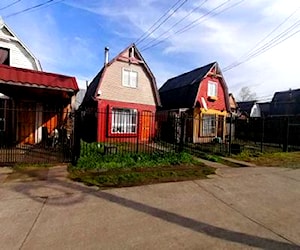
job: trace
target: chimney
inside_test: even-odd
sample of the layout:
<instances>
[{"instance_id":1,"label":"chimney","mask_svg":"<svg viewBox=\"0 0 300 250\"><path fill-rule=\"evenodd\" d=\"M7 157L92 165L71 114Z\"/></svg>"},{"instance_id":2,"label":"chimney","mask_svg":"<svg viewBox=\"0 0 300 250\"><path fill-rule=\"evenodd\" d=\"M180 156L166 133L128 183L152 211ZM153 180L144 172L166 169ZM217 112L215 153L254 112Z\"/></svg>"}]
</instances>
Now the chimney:
<instances>
[{"instance_id":1,"label":"chimney","mask_svg":"<svg viewBox=\"0 0 300 250\"><path fill-rule=\"evenodd\" d=\"M104 60L104 65L106 65L108 63L109 59L109 47L105 47Z\"/></svg>"}]
</instances>

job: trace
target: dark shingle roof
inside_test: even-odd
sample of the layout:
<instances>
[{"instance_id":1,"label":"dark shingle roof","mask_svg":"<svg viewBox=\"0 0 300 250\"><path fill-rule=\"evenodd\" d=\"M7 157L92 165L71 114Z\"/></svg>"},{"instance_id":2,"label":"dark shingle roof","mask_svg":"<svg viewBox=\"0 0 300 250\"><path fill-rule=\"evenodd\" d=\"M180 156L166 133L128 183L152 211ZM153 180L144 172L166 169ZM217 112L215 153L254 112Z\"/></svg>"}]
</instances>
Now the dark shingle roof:
<instances>
[{"instance_id":1,"label":"dark shingle roof","mask_svg":"<svg viewBox=\"0 0 300 250\"><path fill-rule=\"evenodd\" d=\"M204 66L185 73L173 78L169 79L159 90L160 95L163 109L182 108L189 108L193 107L195 100L197 96L199 85L201 81L216 63L214 62Z\"/></svg>"},{"instance_id":2,"label":"dark shingle roof","mask_svg":"<svg viewBox=\"0 0 300 250\"><path fill-rule=\"evenodd\" d=\"M300 89L295 89L297 90L291 90L279 92L276 92L273 97L271 104L271 115L296 115L300 114Z\"/></svg>"},{"instance_id":3,"label":"dark shingle roof","mask_svg":"<svg viewBox=\"0 0 300 250\"><path fill-rule=\"evenodd\" d=\"M238 106L238 109L241 114L244 114L250 117L251 110L253 106L256 102L257 101L240 101L242 102L237 102Z\"/></svg>"}]
</instances>

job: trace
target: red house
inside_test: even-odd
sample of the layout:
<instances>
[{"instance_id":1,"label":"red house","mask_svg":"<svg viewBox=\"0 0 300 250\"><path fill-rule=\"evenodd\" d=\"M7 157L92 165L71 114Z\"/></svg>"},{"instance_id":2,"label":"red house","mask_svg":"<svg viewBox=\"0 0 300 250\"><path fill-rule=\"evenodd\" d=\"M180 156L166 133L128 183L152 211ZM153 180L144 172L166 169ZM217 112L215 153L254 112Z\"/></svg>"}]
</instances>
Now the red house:
<instances>
[{"instance_id":1,"label":"red house","mask_svg":"<svg viewBox=\"0 0 300 250\"><path fill-rule=\"evenodd\" d=\"M168 80L159 90L159 92L162 104L162 108L159 112L160 116L170 115L179 115L183 113L189 118L185 127L185 137L187 141L195 143L210 142L217 137L222 140L225 140L226 130L226 117L228 112L230 112L229 101L229 97L226 83L217 62L214 62L204 66L182 74Z\"/></svg>"},{"instance_id":2,"label":"red house","mask_svg":"<svg viewBox=\"0 0 300 250\"><path fill-rule=\"evenodd\" d=\"M1 138L5 138L8 144L25 144L32 145L41 143L45 136L44 132L50 133L57 129L70 123L70 119L69 114L74 111L75 96L79 89L75 78L73 77L57 74L27 69L12 67L5 65L0 65L0 91L1 95L0 102L0 130Z\"/></svg>"},{"instance_id":3,"label":"red house","mask_svg":"<svg viewBox=\"0 0 300 250\"><path fill-rule=\"evenodd\" d=\"M105 61L104 66L88 86L87 91L80 108L82 117L82 138L87 141L91 141L104 142L112 139L125 138L132 139L136 138L140 141L147 141L151 139L154 134L154 129L156 108L160 105L160 100L154 76L140 53L134 44L132 44L110 61L108 61L108 48L105 48Z\"/></svg>"}]
</instances>

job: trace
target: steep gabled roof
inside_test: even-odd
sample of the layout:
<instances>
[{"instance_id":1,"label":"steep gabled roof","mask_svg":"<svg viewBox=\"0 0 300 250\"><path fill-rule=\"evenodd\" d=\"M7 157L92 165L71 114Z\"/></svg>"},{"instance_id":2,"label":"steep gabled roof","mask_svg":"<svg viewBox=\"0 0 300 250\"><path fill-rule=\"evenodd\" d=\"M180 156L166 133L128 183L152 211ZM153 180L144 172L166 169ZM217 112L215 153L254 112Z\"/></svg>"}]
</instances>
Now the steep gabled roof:
<instances>
[{"instance_id":1,"label":"steep gabled roof","mask_svg":"<svg viewBox=\"0 0 300 250\"><path fill-rule=\"evenodd\" d=\"M239 113L244 114L249 117L250 117L251 110L254 105L257 102L255 101L240 101L242 102L237 102L238 106Z\"/></svg>"},{"instance_id":2,"label":"steep gabled roof","mask_svg":"<svg viewBox=\"0 0 300 250\"><path fill-rule=\"evenodd\" d=\"M300 89L294 89L296 90L292 90L277 92L275 93L271 102L271 109L270 111L271 115L299 115L300 113Z\"/></svg>"},{"instance_id":3,"label":"steep gabled roof","mask_svg":"<svg viewBox=\"0 0 300 250\"><path fill-rule=\"evenodd\" d=\"M154 95L156 103L157 106L161 106L160 96L159 95L157 87L155 78L149 67L145 61L141 54L136 47L135 44L132 44L126 48L104 66L98 73L89 85L87 89L87 91L82 103L85 103L95 99L97 97L99 88L100 88L101 81L105 73L107 68L113 63L120 58L122 58L122 56L125 52L131 48L134 48L135 58L138 58L140 63L144 66L145 70L148 74L151 80L151 85Z\"/></svg>"},{"instance_id":4,"label":"steep gabled roof","mask_svg":"<svg viewBox=\"0 0 300 250\"><path fill-rule=\"evenodd\" d=\"M12 67L4 65L0 65L0 84L24 86L40 88L53 89L76 92L79 90L75 77L72 77L58 74L50 73L39 71Z\"/></svg>"},{"instance_id":5,"label":"steep gabled roof","mask_svg":"<svg viewBox=\"0 0 300 250\"><path fill-rule=\"evenodd\" d=\"M272 102L276 102L281 103L293 101L298 101L300 104L300 89L296 89L294 90L290 90L286 91L276 92L275 93L272 99Z\"/></svg>"},{"instance_id":6,"label":"steep gabled roof","mask_svg":"<svg viewBox=\"0 0 300 250\"><path fill-rule=\"evenodd\" d=\"M36 67L36 70L42 70L42 68L40 62L28 48L17 36L12 30L3 20L0 15L0 29L5 29L9 35L6 35L5 38L6 39L15 41L19 43L28 54L29 55L30 55L35 63Z\"/></svg>"},{"instance_id":7,"label":"steep gabled roof","mask_svg":"<svg viewBox=\"0 0 300 250\"><path fill-rule=\"evenodd\" d=\"M199 87L202 79L206 77L213 67L216 67L218 74L222 75L221 70L220 71L217 61L203 66L170 79L159 89L159 92L163 108L164 109L190 108L195 107ZM226 97L228 97L228 93L227 86L222 76L221 79ZM227 110L229 110L229 99L225 97Z\"/></svg>"}]
</instances>

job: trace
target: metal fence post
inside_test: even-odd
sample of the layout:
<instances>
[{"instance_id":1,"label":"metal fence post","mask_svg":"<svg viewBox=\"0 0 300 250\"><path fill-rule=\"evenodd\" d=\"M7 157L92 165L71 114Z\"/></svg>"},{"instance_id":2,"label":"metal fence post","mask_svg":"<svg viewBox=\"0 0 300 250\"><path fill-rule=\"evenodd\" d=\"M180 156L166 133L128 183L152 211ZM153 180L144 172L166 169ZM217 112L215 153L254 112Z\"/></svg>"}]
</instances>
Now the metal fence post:
<instances>
[{"instance_id":1,"label":"metal fence post","mask_svg":"<svg viewBox=\"0 0 300 250\"><path fill-rule=\"evenodd\" d=\"M142 133L142 129L140 132L140 126L141 128L140 123L142 118L143 120L143 117L139 115L140 113L141 112L137 111L137 119L136 117L137 121L137 129L136 127L137 131L137 135L136 146L136 153L140 152L139 151L139 136L143 136L140 134Z\"/></svg>"},{"instance_id":2,"label":"metal fence post","mask_svg":"<svg viewBox=\"0 0 300 250\"><path fill-rule=\"evenodd\" d=\"M289 117L287 117L286 124L286 136L283 146L283 150L284 152L288 152L289 136Z\"/></svg>"},{"instance_id":3,"label":"metal fence post","mask_svg":"<svg viewBox=\"0 0 300 250\"><path fill-rule=\"evenodd\" d=\"M80 156L81 144L80 146L81 132L80 127L82 127L78 124L81 124L81 111L77 111L75 112L74 123L73 133L72 158L72 164L75 165L76 165L78 160Z\"/></svg>"},{"instance_id":4,"label":"metal fence post","mask_svg":"<svg viewBox=\"0 0 300 250\"><path fill-rule=\"evenodd\" d=\"M230 114L230 120L229 135L229 142L228 140L229 144L229 149L228 147L229 153L228 151L230 157L231 154L231 150L232 138L232 124L233 118L232 120L233 116L232 118L232 111Z\"/></svg>"},{"instance_id":5,"label":"metal fence post","mask_svg":"<svg viewBox=\"0 0 300 250\"><path fill-rule=\"evenodd\" d=\"M184 148L184 144L185 132L185 128L186 118L184 114L185 113L182 113L180 119L180 126L181 124L180 131L180 135L179 148L179 152L182 152Z\"/></svg>"},{"instance_id":6,"label":"metal fence post","mask_svg":"<svg viewBox=\"0 0 300 250\"><path fill-rule=\"evenodd\" d=\"M265 120L263 115L262 118L262 126L261 141L261 154L263 151L263 146L264 140L264 136L265 130L264 132L265 128Z\"/></svg>"}]
</instances>

